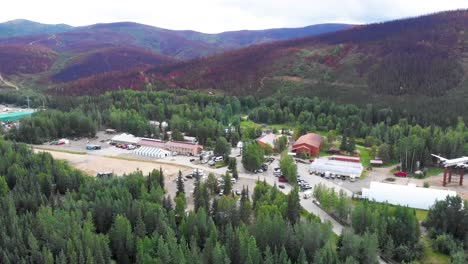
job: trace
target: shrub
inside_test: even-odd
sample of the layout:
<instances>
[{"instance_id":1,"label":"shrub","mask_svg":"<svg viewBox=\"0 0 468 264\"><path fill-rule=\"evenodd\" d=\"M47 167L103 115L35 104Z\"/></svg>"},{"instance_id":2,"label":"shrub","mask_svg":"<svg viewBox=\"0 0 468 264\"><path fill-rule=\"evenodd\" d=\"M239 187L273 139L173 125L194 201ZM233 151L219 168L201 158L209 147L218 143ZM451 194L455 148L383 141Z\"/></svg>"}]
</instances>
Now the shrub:
<instances>
[{"instance_id":1,"label":"shrub","mask_svg":"<svg viewBox=\"0 0 468 264\"><path fill-rule=\"evenodd\" d=\"M444 234L437 236L437 237L433 242L432 246L435 251L448 255L453 251L456 251L457 248L456 243L451 236L446 234Z\"/></svg>"}]
</instances>

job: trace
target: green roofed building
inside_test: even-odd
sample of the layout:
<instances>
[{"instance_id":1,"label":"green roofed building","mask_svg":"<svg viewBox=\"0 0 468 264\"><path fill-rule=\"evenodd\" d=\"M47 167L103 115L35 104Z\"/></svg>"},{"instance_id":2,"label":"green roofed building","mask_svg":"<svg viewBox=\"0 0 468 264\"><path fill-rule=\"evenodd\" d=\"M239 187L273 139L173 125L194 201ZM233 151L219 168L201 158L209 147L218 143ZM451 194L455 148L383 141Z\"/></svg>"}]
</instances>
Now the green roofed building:
<instances>
[{"instance_id":1,"label":"green roofed building","mask_svg":"<svg viewBox=\"0 0 468 264\"><path fill-rule=\"evenodd\" d=\"M0 114L0 122L14 122L26 117L30 117L31 116L33 112L25 112L24 111L20 112L6 113Z\"/></svg>"}]
</instances>

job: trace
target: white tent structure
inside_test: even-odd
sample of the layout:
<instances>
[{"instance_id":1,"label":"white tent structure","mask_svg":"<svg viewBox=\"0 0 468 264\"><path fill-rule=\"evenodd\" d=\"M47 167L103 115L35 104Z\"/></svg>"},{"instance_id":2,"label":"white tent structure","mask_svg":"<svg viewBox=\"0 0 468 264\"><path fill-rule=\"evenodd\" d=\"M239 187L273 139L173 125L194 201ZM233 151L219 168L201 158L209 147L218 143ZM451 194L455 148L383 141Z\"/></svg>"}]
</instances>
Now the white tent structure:
<instances>
[{"instance_id":1,"label":"white tent structure","mask_svg":"<svg viewBox=\"0 0 468 264\"><path fill-rule=\"evenodd\" d=\"M136 137L131 134L130 134L122 133L124 134L116 135L113 137L112 137L111 141L118 144L136 144L139 142L140 138Z\"/></svg>"},{"instance_id":2,"label":"white tent structure","mask_svg":"<svg viewBox=\"0 0 468 264\"><path fill-rule=\"evenodd\" d=\"M318 158L313 161L310 165L309 172L312 173L331 173L335 175L339 175L347 177L351 177L352 176L357 178L361 175L363 171L363 167L361 163L349 162L335 160L331 160L326 158Z\"/></svg>"},{"instance_id":3,"label":"white tent structure","mask_svg":"<svg viewBox=\"0 0 468 264\"><path fill-rule=\"evenodd\" d=\"M401 185L377 182L371 182L370 188L362 188L362 198L379 202L386 202L395 205L407 206L413 208L427 210L438 201L443 200L448 196L455 196L457 195L455 191L428 188L418 187L414 184L405 185Z\"/></svg>"},{"instance_id":4,"label":"white tent structure","mask_svg":"<svg viewBox=\"0 0 468 264\"><path fill-rule=\"evenodd\" d=\"M166 157L170 155L170 153L169 151L158 148L150 147L141 147L139 148L134 150L133 154L144 156L156 158L162 158Z\"/></svg>"}]
</instances>

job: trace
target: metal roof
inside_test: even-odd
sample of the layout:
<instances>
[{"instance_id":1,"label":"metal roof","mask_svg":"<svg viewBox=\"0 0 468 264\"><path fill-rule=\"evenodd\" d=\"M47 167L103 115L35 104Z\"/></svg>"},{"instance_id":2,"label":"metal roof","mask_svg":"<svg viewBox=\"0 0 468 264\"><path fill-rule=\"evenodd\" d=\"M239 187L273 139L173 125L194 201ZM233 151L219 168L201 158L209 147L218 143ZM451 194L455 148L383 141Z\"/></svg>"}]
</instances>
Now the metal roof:
<instances>
[{"instance_id":1,"label":"metal roof","mask_svg":"<svg viewBox=\"0 0 468 264\"><path fill-rule=\"evenodd\" d=\"M329 172L335 174L347 176L351 176L360 177L363 171L363 167L361 163L347 162L346 161L330 160L326 158L320 158L313 161L310 165L310 171L313 171L322 173Z\"/></svg>"},{"instance_id":2,"label":"metal roof","mask_svg":"<svg viewBox=\"0 0 468 264\"><path fill-rule=\"evenodd\" d=\"M368 188L362 188L362 197L371 200L378 202L387 202L394 205L408 206L408 207L427 210L438 201L443 200L448 196L455 196L458 194L454 191L429 188L417 187L414 184L404 185L393 184L377 182L371 182L370 187Z\"/></svg>"},{"instance_id":3,"label":"metal roof","mask_svg":"<svg viewBox=\"0 0 468 264\"><path fill-rule=\"evenodd\" d=\"M19 112L5 113L0 114L0 122L13 122L21 119L25 117L29 117L31 116L33 112L21 111L17 111Z\"/></svg>"},{"instance_id":4,"label":"metal roof","mask_svg":"<svg viewBox=\"0 0 468 264\"><path fill-rule=\"evenodd\" d=\"M299 137L299 139L293 144L293 148L294 148L299 145L304 144L318 148L319 148L323 140L323 137L317 134L313 133L309 133Z\"/></svg>"}]
</instances>

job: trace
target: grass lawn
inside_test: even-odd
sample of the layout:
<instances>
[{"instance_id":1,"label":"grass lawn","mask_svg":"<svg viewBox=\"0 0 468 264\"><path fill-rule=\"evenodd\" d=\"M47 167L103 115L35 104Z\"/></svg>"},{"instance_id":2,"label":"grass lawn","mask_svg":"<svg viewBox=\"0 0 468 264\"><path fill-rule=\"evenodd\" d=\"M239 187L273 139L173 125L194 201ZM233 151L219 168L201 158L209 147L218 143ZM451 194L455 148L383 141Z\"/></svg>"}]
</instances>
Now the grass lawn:
<instances>
[{"instance_id":1,"label":"grass lawn","mask_svg":"<svg viewBox=\"0 0 468 264\"><path fill-rule=\"evenodd\" d=\"M259 125L250 120L242 120L240 124L241 128L251 127L256 126L257 126Z\"/></svg>"},{"instance_id":2,"label":"grass lawn","mask_svg":"<svg viewBox=\"0 0 468 264\"><path fill-rule=\"evenodd\" d=\"M44 147L40 147L34 146L33 148L35 149L42 150L58 152L66 153L71 154L81 155L85 155L88 153L86 152L75 151L59 149L55 149Z\"/></svg>"},{"instance_id":3,"label":"grass lawn","mask_svg":"<svg viewBox=\"0 0 468 264\"><path fill-rule=\"evenodd\" d=\"M385 168L392 167L400 164L398 163L400 162L388 162L390 163L385 163L380 167Z\"/></svg>"},{"instance_id":4,"label":"grass lawn","mask_svg":"<svg viewBox=\"0 0 468 264\"><path fill-rule=\"evenodd\" d=\"M416 213L416 218L417 216L418 221L422 221L425 220L428 214L428 211L419 209L415 209Z\"/></svg>"},{"instance_id":5,"label":"grass lawn","mask_svg":"<svg viewBox=\"0 0 468 264\"><path fill-rule=\"evenodd\" d=\"M370 162L371 158L368 149L362 146L357 146L356 149L360 151L360 153L361 163L362 163L364 168L366 168L370 166Z\"/></svg>"},{"instance_id":6,"label":"grass lawn","mask_svg":"<svg viewBox=\"0 0 468 264\"><path fill-rule=\"evenodd\" d=\"M434 252L431 246L431 242L429 238L427 237L422 237L421 240L424 246L424 257L421 259L420 263L439 264L443 264L450 263L450 257L446 255L436 252Z\"/></svg>"},{"instance_id":7,"label":"grass lawn","mask_svg":"<svg viewBox=\"0 0 468 264\"><path fill-rule=\"evenodd\" d=\"M215 164L214 168L217 168L215 169L225 167L228 165L223 162L219 162Z\"/></svg>"},{"instance_id":8,"label":"grass lawn","mask_svg":"<svg viewBox=\"0 0 468 264\"><path fill-rule=\"evenodd\" d=\"M435 167L432 167L428 168L428 170L426 174L426 177L429 177L438 175L442 173L443 173L443 169L441 168Z\"/></svg>"}]
</instances>

